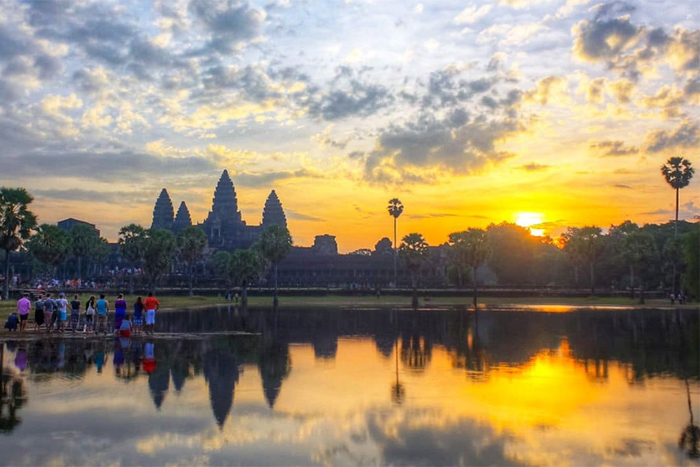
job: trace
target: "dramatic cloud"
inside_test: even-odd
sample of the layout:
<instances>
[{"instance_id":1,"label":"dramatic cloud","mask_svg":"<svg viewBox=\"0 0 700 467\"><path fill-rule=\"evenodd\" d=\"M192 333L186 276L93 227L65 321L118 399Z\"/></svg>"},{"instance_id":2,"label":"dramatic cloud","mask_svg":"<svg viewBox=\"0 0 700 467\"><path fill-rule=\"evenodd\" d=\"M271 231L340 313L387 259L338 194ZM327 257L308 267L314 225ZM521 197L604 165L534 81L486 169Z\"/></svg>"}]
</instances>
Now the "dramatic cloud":
<instances>
[{"instance_id":1,"label":"dramatic cloud","mask_svg":"<svg viewBox=\"0 0 700 467\"><path fill-rule=\"evenodd\" d=\"M697 122L693 122L685 121L674 130L670 131L662 130L655 131L648 135L646 141L646 150L653 153L667 150L673 148L697 148L700 144L700 127Z\"/></svg>"},{"instance_id":2,"label":"dramatic cloud","mask_svg":"<svg viewBox=\"0 0 700 467\"><path fill-rule=\"evenodd\" d=\"M593 143L589 147L597 151L601 157L625 156L639 153L638 147L630 146L626 146L623 141L616 140L616 141L607 140Z\"/></svg>"}]
</instances>

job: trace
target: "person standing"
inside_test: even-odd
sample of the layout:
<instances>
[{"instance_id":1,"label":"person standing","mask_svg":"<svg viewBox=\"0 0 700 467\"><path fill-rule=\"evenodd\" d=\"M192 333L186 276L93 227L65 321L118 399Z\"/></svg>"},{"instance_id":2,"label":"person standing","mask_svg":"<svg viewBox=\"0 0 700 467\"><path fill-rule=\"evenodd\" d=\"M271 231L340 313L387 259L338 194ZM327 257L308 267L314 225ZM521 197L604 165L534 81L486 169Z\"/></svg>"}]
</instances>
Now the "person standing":
<instances>
[{"instance_id":1,"label":"person standing","mask_svg":"<svg viewBox=\"0 0 700 467\"><path fill-rule=\"evenodd\" d=\"M38 331L44 323L44 300L43 295L39 295L39 296L35 303L35 330Z\"/></svg>"},{"instance_id":2,"label":"person standing","mask_svg":"<svg viewBox=\"0 0 700 467\"><path fill-rule=\"evenodd\" d=\"M46 297L44 301L44 324L45 322L47 332L51 332L51 328L53 320L52 321L54 311L56 308L56 303L51 297L50 292Z\"/></svg>"},{"instance_id":3,"label":"person standing","mask_svg":"<svg viewBox=\"0 0 700 467\"><path fill-rule=\"evenodd\" d=\"M29 297L29 293L24 293L22 297L18 300L17 305L17 310L19 317L20 322L19 329L21 333L25 330L27 322L31 308L31 302L28 297Z\"/></svg>"},{"instance_id":4,"label":"person standing","mask_svg":"<svg viewBox=\"0 0 700 467\"><path fill-rule=\"evenodd\" d=\"M143 301L141 296L138 296L133 306L133 311L132 322L134 333L138 334L142 331L143 327L143 314L144 306Z\"/></svg>"},{"instance_id":5,"label":"person standing","mask_svg":"<svg viewBox=\"0 0 700 467\"><path fill-rule=\"evenodd\" d=\"M75 294L73 299L70 303L71 307L71 326L74 333L77 331L80 319L80 313L81 303L77 294Z\"/></svg>"},{"instance_id":6,"label":"person standing","mask_svg":"<svg viewBox=\"0 0 700 467\"><path fill-rule=\"evenodd\" d=\"M123 294L120 293L114 305L115 305L114 328L115 332L118 332L120 330L122 321L126 315L127 302L124 299Z\"/></svg>"},{"instance_id":7,"label":"person standing","mask_svg":"<svg viewBox=\"0 0 700 467\"><path fill-rule=\"evenodd\" d=\"M100 299L96 301L97 323L95 330L97 334L101 328L103 333L107 334L107 320L109 309L109 302L105 298L105 294L100 294Z\"/></svg>"},{"instance_id":8,"label":"person standing","mask_svg":"<svg viewBox=\"0 0 700 467\"><path fill-rule=\"evenodd\" d=\"M57 325L59 332L64 332L67 319L67 312L68 302L65 297L65 293L61 292L57 301L58 309Z\"/></svg>"},{"instance_id":9,"label":"person standing","mask_svg":"<svg viewBox=\"0 0 700 467\"><path fill-rule=\"evenodd\" d=\"M159 308L159 301L154 297L152 292L149 292L147 297L144 302L144 307L146 311L145 318L145 328L146 334L153 335L155 326L155 318L156 312Z\"/></svg>"},{"instance_id":10,"label":"person standing","mask_svg":"<svg viewBox=\"0 0 700 467\"><path fill-rule=\"evenodd\" d=\"M86 304L85 319L85 325L84 332L92 332L94 325L94 319L96 311L95 310L96 302L96 298L93 294L88 300Z\"/></svg>"}]
</instances>

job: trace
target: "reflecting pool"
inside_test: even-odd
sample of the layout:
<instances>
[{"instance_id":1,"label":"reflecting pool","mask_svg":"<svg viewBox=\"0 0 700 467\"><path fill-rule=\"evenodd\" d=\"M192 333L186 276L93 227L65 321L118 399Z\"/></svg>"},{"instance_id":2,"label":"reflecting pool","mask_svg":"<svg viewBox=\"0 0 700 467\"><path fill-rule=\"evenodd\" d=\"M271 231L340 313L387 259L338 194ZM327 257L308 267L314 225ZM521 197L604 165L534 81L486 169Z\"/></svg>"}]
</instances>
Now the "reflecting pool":
<instances>
[{"instance_id":1,"label":"reflecting pool","mask_svg":"<svg viewBox=\"0 0 700 467\"><path fill-rule=\"evenodd\" d=\"M361 465L698 465L700 434L700 321L697 311L645 310L542 310L468 311L460 308L423 310L383 309L242 309L218 307L210 309L159 314L158 328L169 337L119 339L72 336L2 341L2 396L0 404L0 463L6 465L118 464Z\"/></svg>"}]
</instances>

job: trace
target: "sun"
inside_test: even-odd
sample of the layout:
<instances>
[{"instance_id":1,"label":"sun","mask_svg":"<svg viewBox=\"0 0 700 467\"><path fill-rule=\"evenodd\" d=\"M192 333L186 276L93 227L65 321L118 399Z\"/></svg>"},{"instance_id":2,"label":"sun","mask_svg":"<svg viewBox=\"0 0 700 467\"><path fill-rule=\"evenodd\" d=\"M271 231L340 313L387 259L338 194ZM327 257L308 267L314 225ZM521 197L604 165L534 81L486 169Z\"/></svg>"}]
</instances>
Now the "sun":
<instances>
[{"instance_id":1,"label":"sun","mask_svg":"<svg viewBox=\"0 0 700 467\"><path fill-rule=\"evenodd\" d=\"M542 213L526 212L516 213L517 218L515 222L518 225L524 227L529 228L531 235L536 236L544 236L544 229L530 228L534 225L542 224L544 216Z\"/></svg>"}]
</instances>

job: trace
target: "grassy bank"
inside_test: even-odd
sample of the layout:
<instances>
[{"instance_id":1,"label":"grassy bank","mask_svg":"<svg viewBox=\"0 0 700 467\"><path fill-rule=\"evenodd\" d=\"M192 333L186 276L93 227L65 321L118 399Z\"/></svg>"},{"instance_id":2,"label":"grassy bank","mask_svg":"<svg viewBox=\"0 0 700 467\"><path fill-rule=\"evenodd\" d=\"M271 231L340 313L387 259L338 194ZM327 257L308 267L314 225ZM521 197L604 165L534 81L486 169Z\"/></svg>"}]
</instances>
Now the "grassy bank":
<instances>
[{"instance_id":1,"label":"grassy bank","mask_svg":"<svg viewBox=\"0 0 700 467\"><path fill-rule=\"evenodd\" d=\"M637 300L626 298L595 297L581 298L533 297L511 298L484 297L478 302L486 306L534 306L538 305L570 307L612 307L651 308L670 307L669 301L660 299L648 299L644 305L639 305ZM400 296L382 296L378 299L373 296L342 296L331 295L327 296L302 297L298 296L288 297L280 297L280 306L306 307L329 306L410 306L411 301L410 297ZM195 308L228 303L224 298L212 296L158 296L161 306L161 311ZM471 298L461 297L420 297L420 306L425 307L459 305L470 306ZM11 311L16 309L16 301L0 301L0 320L2 325ZM271 307L272 297L249 297L249 307ZM137 296L126 296L130 309ZM114 301L117 297L108 296L112 311ZM83 304L88 299L88 295L83 295L79 298ZM683 307L697 309L697 304L688 304ZM33 310L29 319L33 319Z\"/></svg>"}]
</instances>

